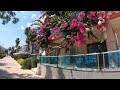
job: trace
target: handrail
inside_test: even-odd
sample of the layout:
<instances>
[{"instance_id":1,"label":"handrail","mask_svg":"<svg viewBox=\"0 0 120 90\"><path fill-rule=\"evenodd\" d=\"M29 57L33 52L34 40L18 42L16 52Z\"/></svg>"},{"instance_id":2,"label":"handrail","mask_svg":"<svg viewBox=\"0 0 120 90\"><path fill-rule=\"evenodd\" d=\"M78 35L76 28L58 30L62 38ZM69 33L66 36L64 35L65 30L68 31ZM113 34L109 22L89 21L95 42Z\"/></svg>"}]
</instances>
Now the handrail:
<instances>
[{"instance_id":1,"label":"handrail","mask_svg":"<svg viewBox=\"0 0 120 90\"><path fill-rule=\"evenodd\" d=\"M56 56L40 56L43 57L58 57Z\"/></svg>"},{"instance_id":2,"label":"handrail","mask_svg":"<svg viewBox=\"0 0 120 90\"><path fill-rule=\"evenodd\" d=\"M70 55L59 55L58 57L70 56L78 56L91 55L96 55L94 54L98 55L96 54L102 54L115 52L120 52L120 50L115 50L117 51L111 51L99 53L94 53L86 54L82 54ZM44 57L56 57L58 56L41 56Z\"/></svg>"},{"instance_id":3,"label":"handrail","mask_svg":"<svg viewBox=\"0 0 120 90\"><path fill-rule=\"evenodd\" d=\"M114 51L102 52L103 54L106 53L117 52L119 52L120 50L115 50L117 51Z\"/></svg>"},{"instance_id":4,"label":"handrail","mask_svg":"<svg viewBox=\"0 0 120 90\"><path fill-rule=\"evenodd\" d=\"M99 53L91 53L89 54L83 54L71 55L61 55L57 57L59 57L70 56L79 56L90 55L101 54ZM40 56L43 57L56 57L58 56Z\"/></svg>"}]
</instances>

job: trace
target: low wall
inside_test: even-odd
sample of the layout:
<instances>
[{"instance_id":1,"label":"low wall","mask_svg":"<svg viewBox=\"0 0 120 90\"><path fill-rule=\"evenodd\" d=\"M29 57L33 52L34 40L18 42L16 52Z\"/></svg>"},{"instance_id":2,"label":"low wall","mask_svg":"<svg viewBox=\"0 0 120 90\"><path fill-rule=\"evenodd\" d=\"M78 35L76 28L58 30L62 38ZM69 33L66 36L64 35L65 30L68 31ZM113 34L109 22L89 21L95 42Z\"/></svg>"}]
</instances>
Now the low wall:
<instances>
[{"instance_id":1,"label":"low wall","mask_svg":"<svg viewBox=\"0 0 120 90\"><path fill-rule=\"evenodd\" d=\"M59 68L55 67L53 67L45 65L40 65L41 75L45 77L45 79L70 79L71 77L71 71L69 70Z\"/></svg>"},{"instance_id":2,"label":"low wall","mask_svg":"<svg viewBox=\"0 0 120 90\"><path fill-rule=\"evenodd\" d=\"M74 79L72 78L77 79L120 79L120 72L108 71L78 71L67 69L54 67L45 65L38 65L41 73L41 75L45 77L45 79Z\"/></svg>"}]
</instances>

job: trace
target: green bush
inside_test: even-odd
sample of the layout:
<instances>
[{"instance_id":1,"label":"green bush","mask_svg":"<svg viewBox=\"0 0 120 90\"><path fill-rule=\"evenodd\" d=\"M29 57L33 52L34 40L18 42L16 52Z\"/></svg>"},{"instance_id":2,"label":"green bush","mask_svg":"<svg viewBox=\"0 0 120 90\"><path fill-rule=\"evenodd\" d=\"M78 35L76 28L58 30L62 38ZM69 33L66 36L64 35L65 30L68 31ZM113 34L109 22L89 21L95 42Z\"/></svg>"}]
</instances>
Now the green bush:
<instances>
[{"instance_id":1,"label":"green bush","mask_svg":"<svg viewBox=\"0 0 120 90\"><path fill-rule=\"evenodd\" d=\"M38 67L37 66L38 60L36 56L35 56L31 58L31 64L32 68Z\"/></svg>"},{"instance_id":2,"label":"green bush","mask_svg":"<svg viewBox=\"0 0 120 90\"><path fill-rule=\"evenodd\" d=\"M18 55L17 58L17 59L21 59L22 57L22 55Z\"/></svg>"},{"instance_id":3,"label":"green bush","mask_svg":"<svg viewBox=\"0 0 120 90\"><path fill-rule=\"evenodd\" d=\"M6 56L4 54L0 54L0 59L4 58Z\"/></svg>"},{"instance_id":4,"label":"green bush","mask_svg":"<svg viewBox=\"0 0 120 90\"><path fill-rule=\"evenodd\" d=\"M25 60L21 58L16 60L18 61L17 62L21 65L22 65L24 61Z\"/></svg>"},{"instance_id":5,"label":"green bush","mask_svg":"<svg viewBox=\"0 0 120 90\"><path fill-rule=\"evenodd\" d=\"M17 61L22 67L22 69L29 69L37 67L38 60L36 56L30 58L24 59L23 58L17 59Z\"/></svg>"},{"instance_id":6,"label":"green bush","mask_svg":"<svg viewBox=\"0 0 120 90\"><path fill-rule=\"evenodd\" d=\"M22 69L31 69L32 68L31 65L31 58L27 58L26 60L25 58L22 64Z\"/></svg>"}]
</instances>

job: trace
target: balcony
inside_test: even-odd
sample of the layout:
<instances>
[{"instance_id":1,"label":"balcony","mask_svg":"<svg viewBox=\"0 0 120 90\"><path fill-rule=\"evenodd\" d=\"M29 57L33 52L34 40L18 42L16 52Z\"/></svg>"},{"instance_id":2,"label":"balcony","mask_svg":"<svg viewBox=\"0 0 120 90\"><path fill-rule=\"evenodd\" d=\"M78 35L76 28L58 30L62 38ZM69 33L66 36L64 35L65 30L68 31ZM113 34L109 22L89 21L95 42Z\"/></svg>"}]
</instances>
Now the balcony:
<instances>
[{"instance_id":1,"label":"balcony","mask_svg":"<svg viewBox=\"0 0 120 90\"><path fill-rule=\"evenodd\" d=\"M99 71L101 67L103 71L120 71L120 50L116 50L118 51L103 52L102 54L98 53L87 54L73 55L67 55L57 56L59 57L55 56L43 56L41 57L41 61L40 63L44 65L48 65L50 66L57 67L57 63L58 65L58 67L61 68L70 69L79 70L94 71ZM57 60L58 57L58 62Z\"/></svg>"}]
</instances>

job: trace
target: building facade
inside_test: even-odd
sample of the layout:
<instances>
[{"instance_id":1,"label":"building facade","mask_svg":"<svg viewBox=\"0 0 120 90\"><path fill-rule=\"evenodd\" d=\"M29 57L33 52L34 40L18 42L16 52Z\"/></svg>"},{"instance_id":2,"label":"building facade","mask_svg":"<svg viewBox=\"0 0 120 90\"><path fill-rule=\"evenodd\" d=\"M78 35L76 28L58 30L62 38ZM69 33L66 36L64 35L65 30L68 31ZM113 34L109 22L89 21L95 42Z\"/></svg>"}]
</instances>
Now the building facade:
<instances>
[{"instance_id":1,"label":"building facade","mask_svg":"<svg viewBox=\"0 0 120 90\"><path fill-rule=\"evenodd\" d=\"M97 27L94 27L94 31L93 32L97 37L100 40L98 40L94 38L91 40L90 41L87 37L86 40L87 45L85 44L83 44L79 49L76 44L75 42L74 46L68 51L70 52L66 52L66 49L64 48L60 48L60 52L59 55L72 55L81 54L96 53L111 51L119 50L120 48L120 30L119 32L120 24L120 12L116 13L118 14L113 15L110 17L110 21L109 21L107 25L106 23L106 30L102 35L97 29L96 31ZM53 47L58 46L62 43L64 44L62 36L58 36L57 38L53 39L52 43L51 41L51 46ZM47 50L46 55L48 55L52 56L57 55L57 48L51 48Z\"/></svg>"}]
</instances>

